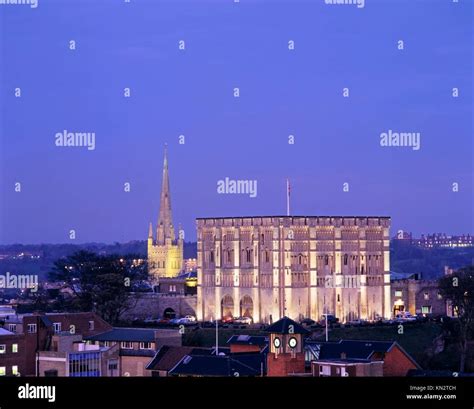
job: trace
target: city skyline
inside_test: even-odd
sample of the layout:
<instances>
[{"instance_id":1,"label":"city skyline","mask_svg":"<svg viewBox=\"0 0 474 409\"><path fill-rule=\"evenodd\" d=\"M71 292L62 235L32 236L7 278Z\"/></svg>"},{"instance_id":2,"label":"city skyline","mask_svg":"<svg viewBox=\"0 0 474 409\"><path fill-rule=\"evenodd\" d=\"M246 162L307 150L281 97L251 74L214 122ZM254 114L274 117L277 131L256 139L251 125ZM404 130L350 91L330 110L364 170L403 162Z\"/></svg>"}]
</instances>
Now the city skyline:
<instances>
[{"instance_id":1,"label":"city skyline","mask_svg":"<svg viewBox=\"0 0 474 409\"><path fill-rule=\"evenodd\" d=\"M110 1L92 5L71 1L66 5L45 3L36 9L12 7L2 10L2 34L11 33L10 41L1 42L6 63L1 88L2 103L0 199L0 244L75 243L146 240L149 222L156 223L160 199L163 146L168 143L171 192L175 226L182 225L186 241L196 241L196 218L280 215L286 214L286 179L291 181L291 214L313 216L336 215L361 216L379 215L392 217L392 236L400 229L414 233L445 232L449 234L473 234L472 61L470 12L473 3L431 2L429 14L422 3L385 1L383 6L368 1L363 8L302 2L272 5L272 21L265 20L266 6L257 2L213 4L212 12L185 0L177 5L147 2L116 5ZM258 182L257 194L219 194L219 182L227 179ZM94 145L67 147L57 144L58 135L70 132L94 132ZM381 141L395 132L414 134L405 147L396 147ZM75 240L69 239L69 230L76 231ZM130 192L123 191L125 183L130 183ZM111 17L105 20L97 16L106 13ZM21 192L15 191L16 183L21 183ZM453 98L453 88L460 94ZM130 97L123 95L129 87Z\"/></svg>"}]
</instances>

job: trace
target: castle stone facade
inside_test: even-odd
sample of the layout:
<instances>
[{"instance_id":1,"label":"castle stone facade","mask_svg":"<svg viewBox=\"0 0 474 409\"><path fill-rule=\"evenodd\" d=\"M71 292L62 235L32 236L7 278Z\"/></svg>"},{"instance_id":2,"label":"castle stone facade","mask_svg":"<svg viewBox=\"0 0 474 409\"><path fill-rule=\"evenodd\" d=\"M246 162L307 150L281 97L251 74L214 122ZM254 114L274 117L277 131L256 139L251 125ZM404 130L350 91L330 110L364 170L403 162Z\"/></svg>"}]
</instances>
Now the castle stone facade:
<instances>
[{"instance_id":1,"label":"castle stone facade","mask_svg":"<svg viewBox=\"0 0 474 409\"><path fill-rule=\"evenodd\" d=\"M390 217L282 216L269 216L267 217L203 218L197 219L198 249L198 286L197 319L202 320L222 319L227 316L251 316L254 322L271 323L286 316L299 321L305 317L320 321L322 314L333 314L343 322L358 319L374 320L378 318L390 318L392 314L390 283L390 262L389 241Z\"/></svg>"}]
</instances>

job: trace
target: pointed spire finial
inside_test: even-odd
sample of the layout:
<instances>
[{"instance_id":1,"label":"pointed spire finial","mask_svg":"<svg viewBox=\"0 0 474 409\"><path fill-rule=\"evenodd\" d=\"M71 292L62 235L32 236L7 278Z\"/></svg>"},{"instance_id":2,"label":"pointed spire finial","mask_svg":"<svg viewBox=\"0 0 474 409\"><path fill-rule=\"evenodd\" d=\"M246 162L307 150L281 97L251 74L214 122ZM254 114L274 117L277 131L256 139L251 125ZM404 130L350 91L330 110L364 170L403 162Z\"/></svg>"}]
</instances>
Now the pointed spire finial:
<instances>
[{"instance_id":1,"label":"pointed spire finial","mask_svg":"<svg viewBox=\"0 0 474 409\"><path fill-rule=\"evenodd\" d=\"M149 229L148 238L153 238L152 223L151 221L149 224Z\"/></svg>"},{"instance_id":2,"label":"pointed spire finial","mask_svg":"<svg viewBox=\"0 0 474 409\"><path fill-rule=\"evenodd\" d=\"M163 245L168 240L175 241L175 235L172 220L172 216L170 192L169 181L167 150L167 144L165 144L164 160L160 204L157 228L157 243Z\"/></svg>"}]
</instances>

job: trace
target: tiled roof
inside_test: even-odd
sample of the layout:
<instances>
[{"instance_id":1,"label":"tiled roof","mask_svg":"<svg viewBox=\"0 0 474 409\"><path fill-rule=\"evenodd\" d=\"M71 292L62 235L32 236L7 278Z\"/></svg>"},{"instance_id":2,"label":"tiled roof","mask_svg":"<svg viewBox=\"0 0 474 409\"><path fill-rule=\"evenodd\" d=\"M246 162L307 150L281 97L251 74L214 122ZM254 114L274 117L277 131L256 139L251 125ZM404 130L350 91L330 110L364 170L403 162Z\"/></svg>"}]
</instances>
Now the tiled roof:
<instances>
[{"instance_id":1,"label":"tiled roof","mask_svg":"<svg viewBox=\"0 0 474 409\"><path fill-rule=\"evenodd\" d=\"M5 329L0 327L0 336L3 335L14 335L14 333L9 331Z\"/></svg>"},{"instance_id":2,"label":"tiled roof","mask_svg":"<svg viewBox=\"0 0 474 409\"><path fill-rule=\"evenodd\" d=\"M86 338L86 340L93 341L104 341L127 342L155 342L155 331L152 329L123 328L113 328L112 330L91 336Z\"/></svg>"},{"instance_id":3,"label":"tiled roof","mask_svg":"<svg viewBox=\"0 0 474 409\"><path fill-rule=\"evenodd\" d=\"M205 348L197 348L185 346L162 346L156 353L153 358L150 362L146 367L146 369L151 370L169 371L171 369L186 355L199 354L200 350ZM212 351L208 348L209 353Z\"/></svg>"},{"instance_id":4,"label":"tiled roof","mask_svg":"<svg viewBox=\"0 0 474 409\"><path fill-rule=\"evenodd\" d=\"M129 356L142 357L146 357L153 358L155 354L155 350L145 349L120 349L120 356Z\"/></svg>"},{"instance_id":5,"label":"tiled roof","mask_svg":"<svg viewBox=\"0 0 474 409\"><path fill-rule=\"evenodd\" d=\"M260 347L263 347L268 344L268 337L262 336L240 335L233 335L227 342L227 344L240 345L256 345Z\"/></svg>"},{"instance_id":6,"label":"tiled roof","mask_svg":"<svg viewBox=\"0 0 474 409\"><path fill-rule=\"evenodd\" d=\"M266 328L265 332L271 333L286 334L307 334L310 332L304 328L299 324L293 320L285 316L271 325L267 328Z\"/></svg>"},{"instance_id":7,"label":"tiled roof","mask_svg":"<svg viewBox=\"0 0 474 409\"><path fill-rule=\"evenodd\" d=\"M338 342L326 342L307 340L306 343L306 348L312 353L315 360L330 360L334 361L339 360L370 360L375 353L388 353L396 345L415 365L419 366L410 355L395 341L377 341L355 340L341 340Z\"/></svg>"},{"instance_id":8,"label":"tiled roof","mask_svg":"<svg viewBox=\"0 0 474 409\"><path fill-rule=\"evenodd\" d=\"M260 375L260 371L249 366L230 356L198 355L185 355L174 368L169 371L169 375L196 376L216 376L220 377L247 376L256 376Z\"/></svg>"}]
</instances>

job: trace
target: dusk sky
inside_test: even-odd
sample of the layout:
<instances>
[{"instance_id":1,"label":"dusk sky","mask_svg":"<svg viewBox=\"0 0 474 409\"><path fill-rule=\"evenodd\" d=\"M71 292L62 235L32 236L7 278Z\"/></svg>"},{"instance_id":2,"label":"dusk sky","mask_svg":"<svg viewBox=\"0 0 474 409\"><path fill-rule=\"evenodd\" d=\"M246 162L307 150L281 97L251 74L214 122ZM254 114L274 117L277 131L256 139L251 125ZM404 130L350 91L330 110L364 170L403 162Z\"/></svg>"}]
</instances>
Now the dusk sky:
<instances>
[{"instance_id":1,"label":"dusk sky","mask_svg":"<svg viewBox=\"0 0 474 409\"><path fill-rule=\"evenodd\" d=\"M188 241L196 239L195 222L196 217L286 214L286 177L291 178L293 215L371 215L392 216L392 236L399 229L420 233L443 232L449 234L474 233L473 218L473 2L464 0L366 0L363 9L353 5L326 5L324 0L285 1L229 0L130 0L40 0L37 9L26 5L0 5L0 244L118 242L147 238L148 222L157 223L164 145L168 143L171 194L175 226L181 221ZM258 181L258 196L217 193L217 181L227 178ZM95 132L95 149L55 146L55 134L63 132ZM381 147L380 134L388 131L420 133L420 147ZM69 230L76 230L76 240L69 240ZM131 89L130 99L123 96L126 87ZM126 182L131 183L131 192L123 191ZM185 50L178 49L180 39L185 41ZM295 135L295 144L289 144L288 135ZM295 50L289 50L288 41L294 40ZM76 41L76 50L70 50L70 41ZM453 97L453 88L459 88L459 97ZM179 144L179 135L185 135L185 144ZM21 183L21 192L15 192L15 183ZM349 192L343 192L343 183L349 183ZM398 40L404 41L404 49L399 51ZM349 97L342 96L345 87L349 88ZM15 88L21 88L21 97L15 96ZM233 97L237 86L241 97Z\"/></svg>"}]
</instances>

